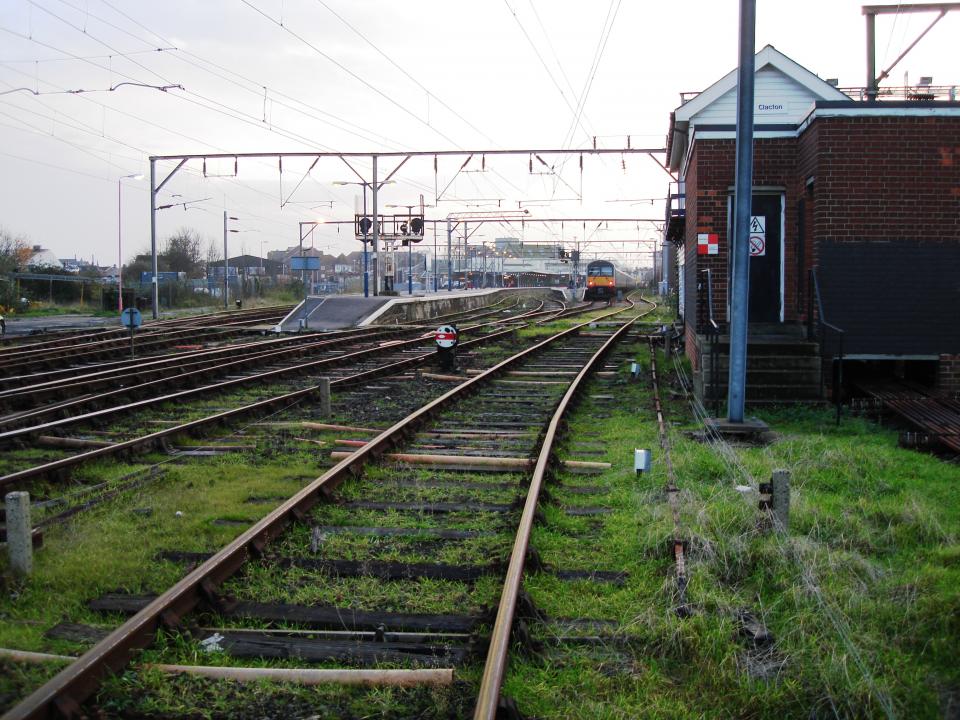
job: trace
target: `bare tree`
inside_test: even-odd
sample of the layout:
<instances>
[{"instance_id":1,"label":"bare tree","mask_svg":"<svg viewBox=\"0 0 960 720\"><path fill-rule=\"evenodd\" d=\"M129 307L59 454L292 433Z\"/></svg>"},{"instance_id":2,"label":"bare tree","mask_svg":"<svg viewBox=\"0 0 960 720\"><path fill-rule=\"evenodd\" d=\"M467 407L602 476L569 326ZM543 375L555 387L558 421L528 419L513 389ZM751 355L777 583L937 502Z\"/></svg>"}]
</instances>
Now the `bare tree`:
<instances>
[{"instance_id":1,"label":"bare tree","mask_svg":"<svg viewBox=\"0 0 960 720\"><path fill-rule=\"evenodd\" d=\"M4 228L0 228L0 272L6 273L14 271L26 264L29 260L32 252L29 243L21 236L15 236Z\"/></svg>"},{"instance_id":2,"label":"bare tree","mask_svg":"<svg viewBox=\"0 0 960 720\"><path fill-rule=\"evenodd\" d=\"M221 242L214 238L209 238L206 251L206 262L208 267L213 264L222 263L223 259L222 247Z\"/></svg>"},{"instance_id":3,"label":"bare tree","mask_svg":"<svg viewBox=\"0 0 960 720\"><path fill-rule=\"evenodd\" d=\"M198 275L204 259L202 248L202 241L200 235L194 230L187 228L182 228L167 239L164 254L167 264L171 272L182 272L190 276Z\"/></svg>"}]
</instances>

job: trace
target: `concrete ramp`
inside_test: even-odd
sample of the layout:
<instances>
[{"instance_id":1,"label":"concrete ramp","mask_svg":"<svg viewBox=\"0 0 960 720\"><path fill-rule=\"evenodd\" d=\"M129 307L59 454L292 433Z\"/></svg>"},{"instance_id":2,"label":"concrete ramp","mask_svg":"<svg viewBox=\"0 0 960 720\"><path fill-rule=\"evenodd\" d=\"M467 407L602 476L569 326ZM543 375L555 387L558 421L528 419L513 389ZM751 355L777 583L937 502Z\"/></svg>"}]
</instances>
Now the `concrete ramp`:
<instances>
[{"instance_id":1,"label":"concrete ramp","mask_svg":"<svg viewBox=\"0 0 960 720\"><path fill-rule=\"evenodd\" d=\"M388 297L368 297L345 295L337 296L310 296L302 302L281 321L278 328L283 332L296 332L301 328L314 331L333 330L355 327L364 319L395 298Z\"/></svg>"}]
</instances>

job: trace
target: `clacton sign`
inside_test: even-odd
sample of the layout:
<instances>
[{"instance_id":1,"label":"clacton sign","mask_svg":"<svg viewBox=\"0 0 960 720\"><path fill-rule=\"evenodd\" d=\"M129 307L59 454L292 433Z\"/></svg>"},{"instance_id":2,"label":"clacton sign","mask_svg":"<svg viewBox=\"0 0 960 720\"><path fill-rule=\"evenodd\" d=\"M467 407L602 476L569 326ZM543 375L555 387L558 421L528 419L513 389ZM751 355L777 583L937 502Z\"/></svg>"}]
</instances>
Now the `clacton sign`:
<instances>
[{"instance_id":1,"label":"clacton sign","mask_svg":"<svg viewBox=\"0 0 960 720\"><path fill-rule=\"evenodd\" d=\"M777 100L762 100L755 103L755 114L760 115L783 115L788 114L790 110L789 103Z\"/></svg>"}]
</instances>

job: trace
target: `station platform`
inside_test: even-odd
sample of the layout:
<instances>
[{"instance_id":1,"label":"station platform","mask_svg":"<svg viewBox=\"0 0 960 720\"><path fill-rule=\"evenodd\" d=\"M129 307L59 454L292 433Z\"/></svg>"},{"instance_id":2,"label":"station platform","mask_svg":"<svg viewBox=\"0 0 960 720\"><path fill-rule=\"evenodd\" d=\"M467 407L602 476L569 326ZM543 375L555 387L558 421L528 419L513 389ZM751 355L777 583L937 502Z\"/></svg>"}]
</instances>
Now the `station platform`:
<instances>
[{"instance_id":1,"label":"station platform","mask_svg":"<svg viewBox=\"0 0 960 720\"><path fill-rule=\"evenodd\" d=\"M396 324L415 324L436 316L471 310L495 303L504 298L518 294L531 295L541 295L563 301L570 301L563 290L551 288L493 288L488 289L444 291L414 295L364 297L355 295L309 296L288 314L273 330L277 332L325 331L373 325Z\"/></svg>"}]
</instances>

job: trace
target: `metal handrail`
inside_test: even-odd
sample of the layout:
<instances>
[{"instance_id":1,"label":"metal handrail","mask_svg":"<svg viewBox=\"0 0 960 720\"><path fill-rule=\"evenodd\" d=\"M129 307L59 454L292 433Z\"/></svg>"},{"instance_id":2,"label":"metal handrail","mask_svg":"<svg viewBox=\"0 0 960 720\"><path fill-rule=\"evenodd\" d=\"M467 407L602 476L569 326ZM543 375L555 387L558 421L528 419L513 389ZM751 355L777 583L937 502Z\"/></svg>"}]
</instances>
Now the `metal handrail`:
<instances>
[{"instance_id":1,"label":"metal handrail","mask_svg":"<svg viewBox=\"0 0 960 720\"><path fill-rule=\"evenodd\" d=\"M808 300L808 339L814 339L814 321L813 306L816 305L816 323L818 330L816 337L821 343L821 357L827 357L823 350L825 343L825 331L829 331L837 337L837 352L833 359L835 363L832 380L832 394L836 408L836 422L839 426L841 416L843 377L844 343L845 331L841 328L826 321L818 278L815 267L810 269L810 286L811 290ZM822 392L823 376L821 371L821 390Z\"/></svg>"},{"instance_id":2,"label":"metal handrail","mask_svg":"<svg viewBox=\"0 0 960 720\"><path fill-rule=\"evenodd\" d=\"M705 285L708 309L706 314L708 326L706 332L710 339L710 400L714 410L714 415L718 417L720 410L720 401L718 381L718 367L719 359L718 355L720 328L713 315L712 269L707 268L700 271L706 278ZM703 297L703 293L698 293L698 297Z\"/></svg>"}]
</instances>

